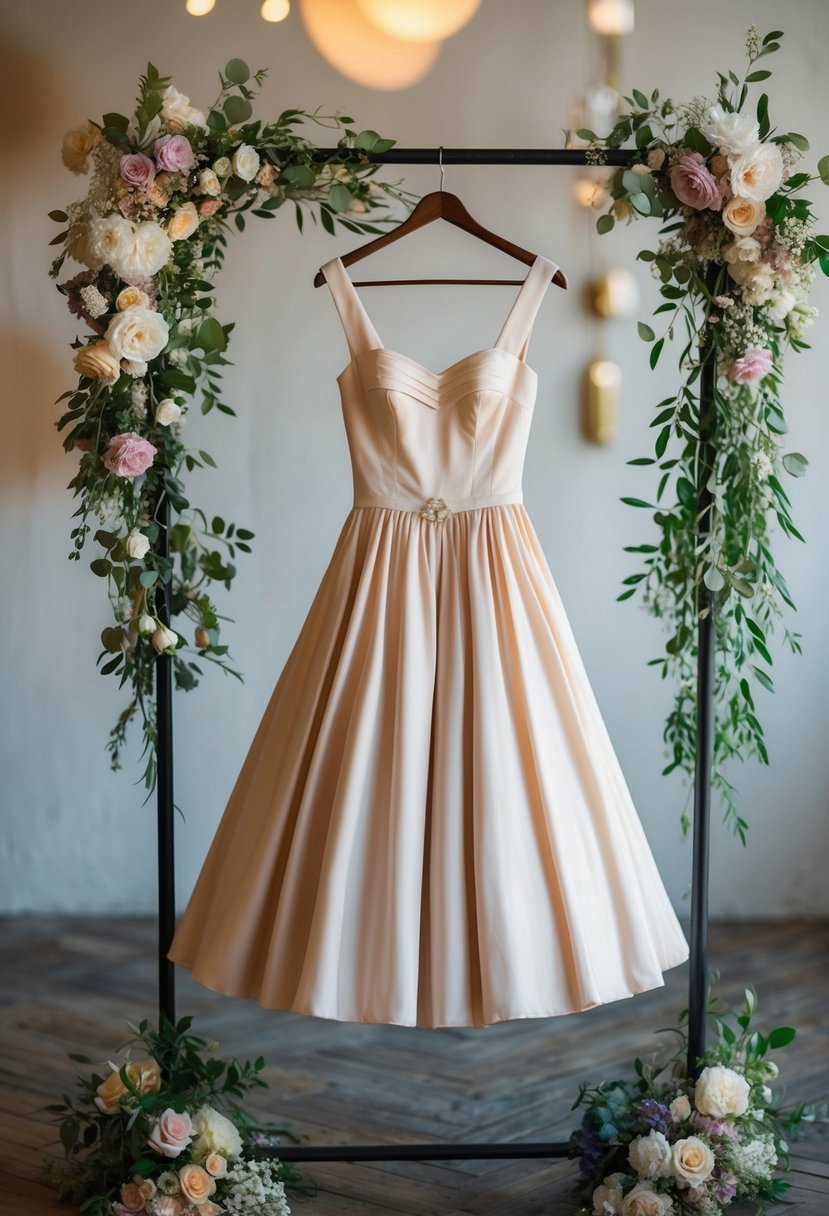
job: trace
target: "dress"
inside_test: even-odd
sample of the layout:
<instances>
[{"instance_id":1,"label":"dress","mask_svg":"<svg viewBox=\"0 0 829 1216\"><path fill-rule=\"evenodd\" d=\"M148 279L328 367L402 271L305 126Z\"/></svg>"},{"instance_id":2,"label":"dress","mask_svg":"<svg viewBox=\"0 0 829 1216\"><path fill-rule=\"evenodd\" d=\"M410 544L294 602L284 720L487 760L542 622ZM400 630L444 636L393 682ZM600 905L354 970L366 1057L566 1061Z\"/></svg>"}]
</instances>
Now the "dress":
<instances>
[{"instance_id":1,"label":"dress","mask_svg":"<svg viewBox=\"0 0 829 1216\"><path fill-rule=\"evenodd\" d=\"M167 956L209 988L278 1008L337 1020L424 1026L472 1026L583 1010L665 984L661 973L688 958L688 944L668 898L605 727L544 554L522 500L522 472L538 380L525 361L530 327L557 266L541 256L533 263L495 345L468 355L438 374L383 346L339 258L322 267L347 336L352 360L338 377L355 497L315 596L256 732Z\"/></svg>"}]
</instances>

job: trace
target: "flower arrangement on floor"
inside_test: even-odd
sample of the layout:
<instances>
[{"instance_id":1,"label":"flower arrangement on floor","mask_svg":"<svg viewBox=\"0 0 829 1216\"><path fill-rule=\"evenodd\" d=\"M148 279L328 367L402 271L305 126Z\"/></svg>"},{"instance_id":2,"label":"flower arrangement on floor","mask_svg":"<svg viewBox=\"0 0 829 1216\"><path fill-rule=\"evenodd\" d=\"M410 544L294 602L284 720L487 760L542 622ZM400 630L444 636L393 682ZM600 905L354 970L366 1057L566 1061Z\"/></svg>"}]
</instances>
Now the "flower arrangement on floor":
<instances>
[{"instance_id":1,"label":"flower arrangement on floor","mask_svg":"<svg viewBox=\"0 0 829 1216\"><path fill-rule=\"evenodd\" d=\"M356 132L349 116L290 109L268 124L253 120L251 100L267 73L233 58L219 75L221 91L205 116L149 63L132 117L107 112L100 123L88 121L65 135L62 154L65 165L77 175L93 170L87 197L49 216L65 228L49 243L64 245L48 274L57 279L67 256L85 268L57 285L72 312L90 332L72 342L78 386L60 395L67 407L57 423L65 450L79 455L78 470L68 485L80 499L70 558L78 561L91 531L100 549L90 568L106 582L114 622L101 632L100 670L131 686L132 697L110 734L111 767L118 768L130 721L139 713L143 723L146 786L152 791L156 778L156 725L152 695L157 654L172 654L177 688L194 689L202 674L201 661L209 661L241 679L229 663L210 584L231 588L237 554L249 552L253 533L191 504L184 474L215 463L209 452L186 447L183 423L198 394L202 412L236 413L220 399L219 380L233 323L221 324L215 316L214 277L222 265L231 220L243 232L246 213L269 220L289 200L301 231L305 206L330 234L338 224L353 232L383 231L361 216L390 198L406 202L412 197L391 184L371 181L379 166L367 158L394 144L371 130ZM305 119L334 130L338 138L336 155L322 163L315 145L298 130ZM166 495L177 515L168 558L158 555L159 506ZM171 586L173 622L161 622L160 588Z\"/></svg>"},{"instance_id":2,"label":"flower arrangement on floor","mask_svg":"<svg viewBox=\"0 0 829 1216\"><path fill-rule=\"evenodd\" d=\"M641 569L627 577L619 600L639 595L647 609L667 626L665 652L651 664L675 682L676 696L663 733L670 752L665 774L678 769L692 782L696 750L696 625L709 591L716 612L716 722L713 781L723 800L725 821L744 842L747 825L723 766L730 760L754 755L769 763L755 698L756 686L773 692L771 635L794 603L770 545L775 520L786 535L803 540L793 521L784 475L801 476L808 460L796 451L784 452L787 424L781 398L784 352L807 349L803 335L817 312L808 299L817 264L829 274L829 236L816 235L810 202L801 194L817 177L798 167L809 142L800 134L772 129L767 93L748 106L749 89L772 74L756 64L779 49L782 32L771 32L761 39L753 26L747 36L748 69L742 81L735 72L719 73L716 99L697 97L685 105L634 89L624 112L606 139L584 129L577 134L592 143L594 160L634 139L637 151L631 165L611 173L604 195L611 208L596 221L600 233L610 232L617 221L654 217L662 222L658 247L638 253L660 283L659 328L640 322L639 334L650 346L650 366L655 368L667 337L684 336L679 361L683 381L678 391L656 405L654 454L629 461L659 471L654 500L625 496L627 504L650 511L658 536L626 550L640 555ZM708 356L716 361L713 417L700 410L699 389L703 363ZM705 485L714 493L711 531L699 528L698 495ZM783 624L783 643L799 654L799 634ZM818 179L829 185L829 156L817 164ZM689 827L687 808L682 815L683 831Z\"/></svg>"},{"instance_id":3,"label":"flower arrangement on floor","mask_svg":"<svg viewBox=\"0 0 829 1216\"><path fill-rule=\"evenodd\" d=\"M582 1085L573 1108L586 1107L581 1126L570 1137L571 1155L580 1157L580 1193L592 1202L581 1210L599 1216L720 1216L733 1202L776 1200L789 1188L785 1180L775 1176L775 1169L789 1166L787 1138L813 1119L815 1111L801 1104L784 1113L777 1104L769 1084L778 1074L778 1065L767 1057L770 1050L786 1046L796 1035L791 1027L778 1027L765 1036L752 1027L757 995L751 987L739 1012L728 1009L718 1000L709 998L708 1010L719 1033L700 1061L702 1068L695 1080L686 1076L686 1035L684 1013L673 1032L680 1043L675 1055L660 1064L635 1060L635 1079L604 1082L596 1086Z\"/></svg>"},{"instance_id":4,"label":"flower arrangement on floor","mask_svg":"<svg viewBox=\"0 0 829 1216\"><path fill-rule=\"evenodd\" d=\"M95 1072L77 1076L80 1097L44 1107L60 1120L60 1137L66 1159L46 1159L41 1169L61 1199L74 1201L87 1216L239 1216L288 1216L286 1189L298 1194L314 1191L295 1168L272 1157L256 1160L256 1149L271 1148L288 1129L254 1120L234 1099L252 1088L268 1086L259 1074L265 1065L262 1056L252 1063L226 1062L211 1055L219 1045L188 1033L193 1019L185 1016L175 1025L163 1017L158 1031L146 1020L130 1028L135 1034L117 1050L127 1052L121 1064L107 1060L108 1073ZM91 1063L87 1056L71 1054L73 1062Z\"/></svg>"}]
</instances>

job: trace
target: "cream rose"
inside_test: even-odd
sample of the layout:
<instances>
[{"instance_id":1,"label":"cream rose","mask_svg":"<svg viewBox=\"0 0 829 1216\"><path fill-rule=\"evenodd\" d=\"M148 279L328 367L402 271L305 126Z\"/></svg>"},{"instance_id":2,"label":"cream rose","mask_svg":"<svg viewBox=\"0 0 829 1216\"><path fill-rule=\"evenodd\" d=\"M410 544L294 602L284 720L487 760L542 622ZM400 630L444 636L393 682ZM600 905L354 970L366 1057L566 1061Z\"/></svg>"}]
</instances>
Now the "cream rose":
<instances>
[{"instance_id":1,"label":"cream rose","mask_svg":"<svg viewBox=\"0 0 829 1216\"><path fill-rule=\"evenodd\" d=\"M148 361L156 357L165 348L169 335L169 327L163 316L157 311L138 305L133 305L116 314L109 323L105 335L114 354L119 358Z\"/></svg>"},{"instance_id":2,"label":"cream rose","mask_svg":"<svg viewBox=\"0 0 829 1216\"><path fill-rule=\"evenodd\" d=\"M182 413L181 408L172 398L166 398L158 404L156 411L155 420L158 425L167 426L176 421L180 418Z\"/></svg>"},{"instance_id":3,"label":"cream rose","mask_svg":"<svg viewBox=\"0 0 829 1216\"><path fill-rule=\"evenodd\" d=\"M227 1162L225 1157L218 1153L210 1153L205 1159L204 1164L204 1168L211 1177L216 1178L221 1178L226 1174L227 1168Z\"/></svg>"},{"instance_id":4,"label":"cream rose","mask_svg":"<svg viewBox=\"0 0 829 1216\"><path fill-rule=\"evenodd\" d=\"M733 263L739 261L755 263L759 260L763 249L760 244L753 236L737 238L723 249L723 253L726 263Z\"/></svg>"},{"instance_id":5,"label":"cream rose","mask_svg":"<svg viewBox=\"0 0 829 1216\"><path fill-rule=\"evenodd\" d=\"M695 1106L702 1114L715 1118L722 1118L732 1115L742 1115L748 1109L750 1088L744 1076L729 1068L721 1065L714 1065L703 1069L696 1083L694 1099Z\"/></svg>"},{"instance_id":6,"label":"cream rose","mask_svg":"<svg viewBox=\"0 0 829 1216\"><path fill-rule=\"evenodd\" d=\"M232 159L232 168L234 173L243 180L249 182L253 180L260 166L260 158L258 152L252 147L242 143L236 150Z\"/></svg>"},{"instance_id":7,"label":"cream rose","mask_svg":"<svg viewBox=\"0 0 829 1216\"><path fill-rule=\"evenodd\" d=\"M115 271L127 282L150 277L167 264L172 255L172 245L169 237L162 227L154 221L149 220L137 224L129 250L117 265L110 263Z\"/></svg>"},{"instance_id":8,"label":"cream rose","mask_svg":"<svg viewBox=\"0 0 829 1216\"><path fill-rule=\"evenodd\" d=\"M97 266L106 263L116 269L129 254L135 231L135 224L120 214L114 213L108 216L94 218L88 226L88 246Z\"/></svg>"},{"instance_id":9,"label":"cream rose","mask_svg":"<svg viewBox=\"0 0 829 1216\"><path fill-rule=\"evenodd\" d=\"M664 1134L652 1128L647 1136L642 1136L632 1141L629 1147L628 1160L633 1170L642 1178L653 1179L669 1175L671 1167L671 1148Z\"/></svg>"},{"instance_id":10,"label":"cream rose","mask_svg":"<svg viewBox=\"0 0 829 1216\"><path fill-rule=\"evenodd\" d=\"M672 1167L674 1175L680 1180L691 1186L699 1186L710 1176L715 1164L714 1154L709 1146L698 1137L692 1136L675 1141L672 1150Z\"/></svg>"},{"instance_id":11,"label":"cream rose","mask_svg":"<svg viewBox=\"0 0 829 1216\"><path fill-rule=\"evenodd\" d=\"M128 534L123 545L129 557L137 559L143 558L149 550L150 546L149 539L139 530L134 528Z\"/></svg>"},{"instance_id":12,"label":"cream rose","mask_svg":"<svg viewBox=\"0 0 829 1216\"><path fill-rule=\"evenodd\" d=\"M760 201L767 199L780 187L783 175L783 159L778 145L771 143L760 145L730 159L730 174L732 190L735 196Z\"/></svg>"},{"instance_id":13,"label":"cream rose","mask_svg":"<svg viewBox=\"0 0 829 1216\"><path fill-rule=\"evenodd\" d=\"M119 359L106 339L102 339L83 347L78 348L73 359L73 365L76 371L82 376L110 384L115 382L121 374Z\"/></svg>"},{"instance_id":14,"label":"cream rose","mask_svg":"<svg viewBox=\"0 0 829 1216\"><path fill-rule=\"evenodd\" d=\"M116 310L121 311L134 306L149 307L150 302L149 297L146 292L135 286L128 286L121 291L116 298Z\"/></svg>"},{"instance_id":15,"label":"cream rose","mask_svg":"<svg viewBox=\"0 0 829 1216\"><path fill-rule=\"evenodd\" d=\"M726 203L722 211L722 216L725 226L737 236L750 236L765 217L766 210L763 202L736 195Z\"/></svg>"},{"instance_id":16,"label":"cream rose","mask_svg":"<svg viewBox=\"0 0 829 1216\"><path fill-rule=\"evenodd\" d=\"M622 1182L625 1177L624 1173L618 1172L606 1177L600 1185L595 1188L592 1195L593 1209L594 1216L618 1216L623 1198Z\"/></svg>"},{"instance_id":17,"label":"cream rose","mask_svg":"<svg viewBox=\"0 0 829 1216\"><path fill-rule=\"evenodd\" d=\"M194 201L188 201L176 210L167 225L167 234L171 241L187 239L195 232L199 224L199 215Z\"/></svg>"},{"instance_id":18,"label":"cream rose","mask_svg":"<svg viewBox=\"0 0 829 1216\"><path fill-rule=\"evenodd\" d=\"M207 124L203 113L195 108L188 97L170 85L162 93L162 104L161 115L172 131L180 132L186 125L195 125L207 129Z\"/></svg>"},{"instance_id":19,"label":"cream rose","mask_svg":"<svg viewBox=\"0 0 829 1216\"><path fill-rule=\"evenodd\" d=\"M179 1183L184 1196L192 1203L200 1205L216 1191L216 1182L201 1165L190 1163L180 1168L178 1172Z\"/></svg>"},{"instance_id":20,"label":"cream rose","mask_svg":"<svg viewBox=\"0 0 829 1216\"><path fill-rule=\"evenodd\" d=\"M179 639L177 634L172 630L160 624L152 635L150 639L151 644L158 654L166 652L172 653L175 649ZM171 1156L176 1154L166 1154Z\"/></svg>"},{"instance_id":21,"label":"cream rose","mask_svg":"<svg viewBox=\"0 0 829 1216\"><path fill-rule=\"evenodd\" d=\"M653 1190L647 1182L638 1182L624 1198L620 1210L621 1216L668 1216L673 1210L673 1206L670 1196L661 1194Z\"/></svg>"},{"instance_id":22,"label":"cream rose","mask_svg":"<svg viewBox=\"0 0 829 1216\"><path fill-rule=\"evenodd\" d=\"M219 158L214 162L213 169L219 178L226 177L231 173L232 169L231 161L228 157L224 156Z\"/></svg>"},{"instance_id":23,"label":"cream rose","mask_svg":"<svg viewBox=\"0 0 829 1216\"><path fill-rule=\"evenodd\" d=\"M221 194L221 183L215 171L209 168L206 168L201 171L199 178L199 191L204 194L216 196Z\"/></svg>"},{"instance_id":24,"label":"cream rose","mask_svg":"<svg viewBox=\"0 0 829 1216\"><path fill-rule=\"evenodd\" d=\"M680 1122L688 1118L691 1112L691 1105L688 1097L684 1094L678 1094L670 1104L669 1111L672 1119L676 1122Z\"/></svg>"},{"instance_id":25,"label":"cream rose","mask_svg":"<svg viewBox=\"0 0 829 1216\"><path fill-rule=\"evenodd\" d=\"M76 174L86 174L89 168L88 157L93 147L99 142L101 135L100 130L87 120L79 126L68 132L64 138L62 148L62 158L64 165Z\"/></svg>"}]
</instances>

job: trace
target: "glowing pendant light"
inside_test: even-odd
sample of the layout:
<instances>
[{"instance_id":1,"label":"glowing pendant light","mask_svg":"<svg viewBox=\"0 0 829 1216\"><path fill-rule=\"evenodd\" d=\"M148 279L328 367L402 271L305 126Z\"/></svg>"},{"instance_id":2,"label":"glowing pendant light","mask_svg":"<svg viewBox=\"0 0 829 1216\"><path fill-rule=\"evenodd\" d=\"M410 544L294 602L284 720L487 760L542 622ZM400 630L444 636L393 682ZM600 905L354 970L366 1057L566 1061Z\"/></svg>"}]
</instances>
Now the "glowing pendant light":
<instances>
[{"instance_id":1,"label":"glowing pendant light","mask_svg":"<svg viewBox=\"0 0 829 1216\"><path fill-rule=\"evenodd\" d=\"M414 42L392 37L367 20L357 0L302 0L300 11L307 33L319 53L343 75L359 84L375 89L394 90L409 87L425 76L435 61L442 45L438 42Z\"/></svg>"},{"instance_id":2,"label":"glowing pendant light","mask_svg":"<svg viewBox=\"0 0 829 1216\"><path fill-rule=\"evenodd\" d=\"M262 18L267 21L273 23L278 23L285 19L289 15L290 9L290 0L263 0L260 11Z\"/></svg>"},{"instance_id":3,"label":"glowing pendant light","mask_svg":"<svg viewBox=\"0 0 829 1216\"><path fill-rule=\"evenodd\" d=\"M480 5L480 0L359 0L360 6L370 21L387 34L404 40L423 41L445 40L455 34L471 20Z\"/></svg>"}]
</instances>

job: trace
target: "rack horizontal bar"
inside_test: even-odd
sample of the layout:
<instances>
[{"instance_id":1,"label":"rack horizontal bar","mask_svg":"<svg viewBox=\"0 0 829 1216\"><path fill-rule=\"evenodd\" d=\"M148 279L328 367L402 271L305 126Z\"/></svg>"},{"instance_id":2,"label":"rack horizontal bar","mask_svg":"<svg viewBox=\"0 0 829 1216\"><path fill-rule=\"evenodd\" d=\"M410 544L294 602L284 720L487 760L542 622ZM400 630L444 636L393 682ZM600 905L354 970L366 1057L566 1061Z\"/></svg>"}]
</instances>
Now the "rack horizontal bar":
<instances>
[{"instance_id":1,"label":"rack horizontal bar","mask_svg":"<svg viewBox=\"0 0 829 1216\"><path fill-rule=\"evenodd\" d=\"M445 164L566 165L583 166L588 164L586 148L557 149L534 148L526 149L404 148L395 148L376 154L369 154L369 159L378 163L397 164ZM612 166L627 165L636 154L636 149L614 149L603 151L604 163ZM313 159L317 161L326 161L341 154L341 148L316 149Z\"/></svg>"},{"instance_id":2,"label":"rack horizontal bar","mask_svg":"<svg viewBox=\"0 0 829 1216\"><path fill-rule=\"evenodd\" d=\"M345 1145L320 1146L294 1145L280 1145L276 1148L249 1149L253 1156L258 1158L275 1157L284 1162L318 1162L335 1161L356 1162L369 1161L511 1159L569 1157L570 1153L567 1142L517 1142L513 1143L427 1144Z\"/></svg>"}]
</instances>

